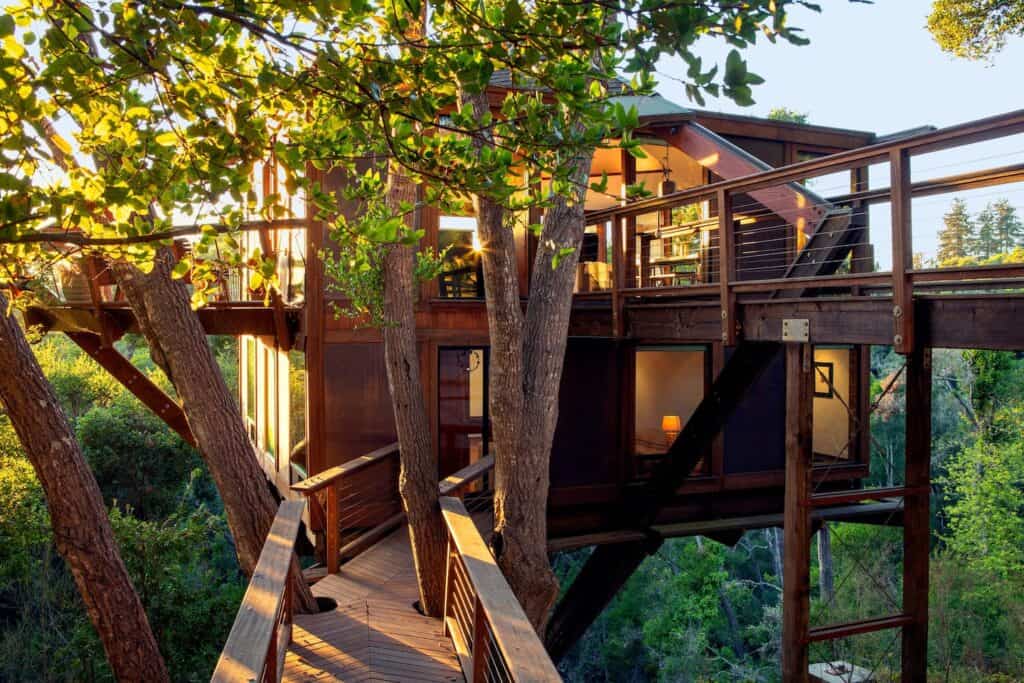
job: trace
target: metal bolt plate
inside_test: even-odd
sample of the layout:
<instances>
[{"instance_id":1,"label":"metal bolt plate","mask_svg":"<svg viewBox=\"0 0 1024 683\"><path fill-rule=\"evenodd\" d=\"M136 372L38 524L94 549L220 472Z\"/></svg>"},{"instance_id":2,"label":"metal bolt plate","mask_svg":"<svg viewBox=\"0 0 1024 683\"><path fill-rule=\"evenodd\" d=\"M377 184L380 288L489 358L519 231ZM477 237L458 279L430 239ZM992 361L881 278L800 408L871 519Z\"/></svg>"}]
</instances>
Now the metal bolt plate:
<instances>
[{"instance_id":1,"label":"metal bolt plate","mask_svg":"<svg viewBox=\"0 0 1024 683\"><path fill-rule=\"evenodd\" d=\"M786 342L809 342L809 320L805 319L784 319L782 323L782 340Z\"/></svg>"}]
</instances>

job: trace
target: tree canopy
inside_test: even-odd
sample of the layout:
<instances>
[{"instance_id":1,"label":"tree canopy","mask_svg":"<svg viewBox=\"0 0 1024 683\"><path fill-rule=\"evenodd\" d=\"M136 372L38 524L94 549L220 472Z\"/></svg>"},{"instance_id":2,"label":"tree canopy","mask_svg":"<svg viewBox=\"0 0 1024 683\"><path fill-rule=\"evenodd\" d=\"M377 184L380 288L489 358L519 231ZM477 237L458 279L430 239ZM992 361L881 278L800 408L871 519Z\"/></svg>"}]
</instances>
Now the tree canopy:
<instances>
[{"instance_id":1,"label":"tree canopy","mask_svg":"<svg viewBox=\"0 0 1024 683\"><path fill-rule=\"evenodd\" d=\"M255 269L273 283L273 267L258 253L244 253L227 231L249 218L280 218L288 212L282 197L304 187L306 164L365 169L366 160L388 156L405 165L431 202L444 202L466 192L482 192L506 202L543 201L543 193L564 193L573 151L616 134L633 151L629 130L637 123L635 110L609 101L626 86L634 93L651 92L653 66L663 55L681 55L688 67L680 77L690 98L723 95L746 105L759 79L734 49L722 65L705 65L692 47L701 36L714 34L740 49L762 37L806 42L785 20L790 6L814 7L803 0L704 3L694 6L648 2L437 3L427 10L424 35L409 32L424 10L420 2L288 2L223 6L217 3L165 1L142 3L19 1L0 21L1 132L4 164L0 176L0 255L11 280L23 282L35 274L27 264L50 261L56 236L75 244L61 251L102 248L106 256L146 264L179 222L200 225L196 257ZM499 70L510 89L497 102L494 120L476 121L457 110L456 90L484 90ZM351 236L378 242L417 237L399 233L397 218L367 206L363 219L345 229ZM259 199L251 186L254 165L272 157L285 170L285 192ZM491 154L475 155L468 140L490 125L501 143ZM179 276L191 267L198 301L215 275L196 261L179 266ZM367 204L379 194L372 171L353 189ZM543 190L523 178L550 177ZM324 209L332 203L306 187ZM629 85L617 80L619 72L634 74Z\"/></svg>"},{"instance_id":2,"label":"tree canopy","mask_svg":"<svg viewBox=\"0 0 1024 683\"><path fill-rule=\"evenodd\" d=\"M1024 0L934 0L927 22L929 29L936 41L943 50L962 58L973 59L989 58L1002 49L1009 37L1024 35Z\"/></svg>"}]
</instances>

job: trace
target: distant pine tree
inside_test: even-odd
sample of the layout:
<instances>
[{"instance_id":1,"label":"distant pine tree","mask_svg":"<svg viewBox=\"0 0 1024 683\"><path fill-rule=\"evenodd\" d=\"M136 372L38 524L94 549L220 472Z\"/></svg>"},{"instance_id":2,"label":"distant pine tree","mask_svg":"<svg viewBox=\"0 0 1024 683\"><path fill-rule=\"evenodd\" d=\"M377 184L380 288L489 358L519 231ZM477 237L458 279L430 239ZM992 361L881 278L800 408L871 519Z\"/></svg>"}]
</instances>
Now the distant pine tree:
<instances>
[{"instance_id":1,"label":"distant pine tree","mask_svg":"<svg viewBox=\"0 0 1024 683\"><path fill-rule=\"evenodd\" d=\"M968 248L970 255L983 259L987 259L1000 252L997 234L996 223L997 219L993 208L991 203L977 215L975 222L975 233L970 242Z\"/></svg>"},{"instance_id":2,"label":"distant pine tree","mask_svg":"<svg viewBox=\"0 0 1024 683\"><path fill-rule=\"evenodd\" d=\"M975 227L967 210L966 202L959 198L953 200L951 208L943 217L944 228L938 233L938 241L937 262L941 265L963 258L969 255L975 242Z\"/></svg>"},{"instance_id":3,"label":"distant pine tree","mask_svg":"<svg viewBox=\"0 0 1024 683\"><path fill-rule=\"evenodd\" d=\"M994 217L994 229L998 253L1009 253L1019 246L1024 246L1024 223L1018 215L1014 206L1008 200L1004 198L990 204L986 210L990 210Z\"/></svg>"}]
</instances>

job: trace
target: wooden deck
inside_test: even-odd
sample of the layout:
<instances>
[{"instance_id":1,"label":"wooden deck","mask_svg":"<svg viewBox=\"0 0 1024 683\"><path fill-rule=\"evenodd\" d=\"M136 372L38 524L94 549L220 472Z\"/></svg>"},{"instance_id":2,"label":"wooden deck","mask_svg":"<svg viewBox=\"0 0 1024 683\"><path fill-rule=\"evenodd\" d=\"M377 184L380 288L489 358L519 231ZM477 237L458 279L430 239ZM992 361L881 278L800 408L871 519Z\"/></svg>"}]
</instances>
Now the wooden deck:
<instances>
[{"instance_id":1,"label":"wooden deck","mask_svg":"<svg viewBox=\"0 0 1024 683\"><path fill-rule=\"evenodd\" d=\"M295 615L292 644L286 657L283 680L291 682L306 681L463 681L463 676L450 639L443 634L440 620L420 615L412 605L419 597L407 531L404 526L340 568L340 573L328 576L313 586L314 595L332 598L337 602L337 609L316 615Z\"/></svg>"}]
</instances>

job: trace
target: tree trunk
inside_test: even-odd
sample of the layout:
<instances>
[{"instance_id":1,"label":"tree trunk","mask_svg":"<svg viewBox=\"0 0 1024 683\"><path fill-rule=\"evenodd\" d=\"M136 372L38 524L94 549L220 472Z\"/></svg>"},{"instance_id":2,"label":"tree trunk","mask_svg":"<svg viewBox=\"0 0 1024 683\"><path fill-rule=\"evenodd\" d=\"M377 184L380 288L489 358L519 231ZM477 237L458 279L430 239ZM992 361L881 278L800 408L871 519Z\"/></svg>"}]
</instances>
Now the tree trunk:
<instances>
[{"instance_id":1,"label":"tree trunk","mask_svg":"<svg viewBox=\"0 0 1024 683\"><path fill-rule=\"evenodd\" d=\"M412 246L397 244L388 248L384 260L384 317L383 335L386 367L400 450L399 488L406 516L423 610L428 615L442 614L445 576L446 534L438 503L438 468L431 444L431 431L427 415L416 342L414 252ZM401 202L416 203L416 187L393 163L389 169L387 199L389 207L397 211Z\"/></svg>"},{"instance_id":2,"label":"tree trunk","mask_svg":"<svg viewBox=\"0 0 1024 683\"><path fill-rule=\"evenodd\" d=\"M112 263L112 269L135 314L142 332L149 344L153 360L164 370L176 390L202 456L214 480L223 503L241 569L248 576L252 575L277 509L276 502L256 458L238 407L223 378L198 317L191 308L189 295L184 283L169 276L175 260L168 249L162 249L156 257L152 273L144 274L129 263ZM303 578L297 559L293 558L291 577L295 610L302 612L317 612L316 602Z\"/></svg>"},{"instance_id":3,"label":"tree trunk","mask_svg":"<svg viewBox=\"0 0 1024 683\"><path fill-rule=\"evenodd\" d=\"M567 338L578 252L585 226L583 205L594 150L577 155L570 178L577 188L573 203L560 196L546 212L536 254L526 316L521 309L513 232L505 225L503 208L479 194L474 199L481 242L490 342L490 417L495 454L495 527L492 544L498 563L535 628L543 634L559 589L547 555L546 511L549 486L550 453L558 414L558 399ZM462 94L461 106L472 109L478 119L490 109L486 94ZM494 142L487 132L474 139L478 150ZM562 248L573 249L553 267L553 260Z\"/></svg>"},{"instance_id":4,"label":"tree trunk","mask_svg":"<svg viewBox=\"0 0 1024 683\"><path fill-rule=\"evenodd\" d=\"M818 554L820 597L827 604L831 605L834 599L834 575L830 531L827 522L823 522L819 531L817 548Z\"/></svg>"},{"instance_id":5,"label":"tree trunk","mask_svg":"<svg viewBox=\"0 0 1024 683\"><path fill-rule=\"evenodd\" d=\"M115 676L120 681L168 681L169 677L145 612L120 556L100 490L86 462L66 417L14 317L4 314L0 320L0 397L45 493L55 545L68 565ZM0 306L6 311L8 301L0 294Z\"/></svg>"}]
</instances>

